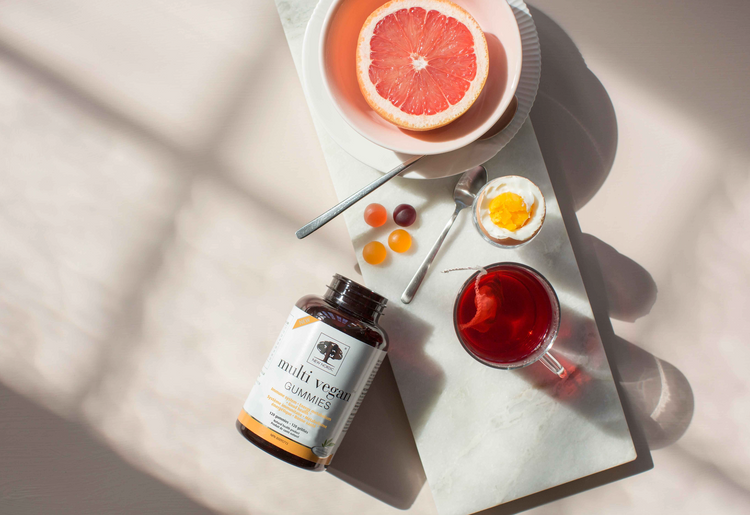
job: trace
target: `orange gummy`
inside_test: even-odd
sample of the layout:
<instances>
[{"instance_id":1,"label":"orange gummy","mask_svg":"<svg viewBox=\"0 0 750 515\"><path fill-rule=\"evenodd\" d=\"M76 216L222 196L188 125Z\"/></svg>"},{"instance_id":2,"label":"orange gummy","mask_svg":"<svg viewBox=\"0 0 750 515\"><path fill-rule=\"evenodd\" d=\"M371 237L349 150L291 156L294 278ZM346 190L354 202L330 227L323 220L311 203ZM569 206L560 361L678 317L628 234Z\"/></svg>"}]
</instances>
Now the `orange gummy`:
<instances>
[{"instance_id":1,"label":"orange gummy","mask_svg":"<svg viewBox=\"0 0 750 515\"><path fill-rule=\"evenodd\" d=\"M503 192L492 200L489 205L489 209L491 221L498 227L511 231L515 231L524 225L530 217L527 206L522 197L512 192Z\"/></svg>"},{"instance_id":2,"label":"orange gummy","mask_svg":"<svg viewBox=\"0 0 750 515\"><path fill-rule=\"evenodd\" d=\"M390 235L388 239L388 244L391 249L396 252L401 253L408 251L412 243L412 239L408 232L402 229L398 229L393 231Z\"/></svg>"},{"instance_id":3,"label":"orange gummy","mask_svg":"<svg viewBox=\"0 0 750 515\"><path fill-rule=\"evenodd\" d=\"M364 214L364 219L367 224L373 227L379 227L385 224L387 220L387 212L385 208L381 204L373 203L368 205L365 209Z\"/></svg>"},{"instance_id":4,"label":"orange gummy","mask_svg":"<svg viewBox=\"0 0 750 515\"><path fill-rule=\"evenodd\" d=\"M385 260L387 251L385 247L381 242L373 241L364 246L362 255L366 262L372 265L376 265L381 264Z\"/></svg>"}]
</instances>

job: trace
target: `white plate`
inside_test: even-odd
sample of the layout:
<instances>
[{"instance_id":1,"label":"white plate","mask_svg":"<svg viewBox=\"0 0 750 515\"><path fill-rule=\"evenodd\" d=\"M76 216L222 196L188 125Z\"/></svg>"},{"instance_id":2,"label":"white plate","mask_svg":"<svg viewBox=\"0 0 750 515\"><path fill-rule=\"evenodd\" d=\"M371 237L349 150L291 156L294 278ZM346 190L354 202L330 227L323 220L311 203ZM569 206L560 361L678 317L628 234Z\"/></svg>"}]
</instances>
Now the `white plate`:
<instances>
[{"instance_id":1,"label":"white plate","mask_svg":"<svg viewBox=\"0 0 750 515\"><path fill-rule=\"evenodd\" d=\"M491 159L516 135L528 116L536 96L541 72L541 58L538 35L527 6L523 0L508 0L518 23L522 46L523 60L521 75L516 93L518 108L512 121L503 131L489 139L477 141L457 150L444 154L426 156L411 168L405 177L423 179L440 178L457 174ZM363 137L347 124L338 112L326 91L318 61L318 47L324 18L333 0L319 0L305 31L302 53L302 68L303 82L313 114L336 142L348 153L358 160L379 171L386 172L414 156L397 153L379 146Z\"/></svg>"}]
</instances>

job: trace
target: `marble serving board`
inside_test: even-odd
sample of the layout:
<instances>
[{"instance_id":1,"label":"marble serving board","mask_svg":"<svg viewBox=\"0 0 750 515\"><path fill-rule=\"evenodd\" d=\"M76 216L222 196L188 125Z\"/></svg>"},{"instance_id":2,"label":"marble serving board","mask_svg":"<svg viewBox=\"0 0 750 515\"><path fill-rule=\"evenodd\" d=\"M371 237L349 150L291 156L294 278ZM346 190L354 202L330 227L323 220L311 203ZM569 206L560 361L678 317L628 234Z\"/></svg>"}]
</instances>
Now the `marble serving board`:
<instances>
[{"instance_id":1,"label":"marble serving board","mask_svg":"<svg viewBox=\"0 0 750 515\"><path fill-rule=\"evenodd\" d=\"M547 200L547 216L542 230L532 242L515 250L498 249L483 241L472 225L469 209L461 213L412 304L401 304L400 295L454 210L452 192L458 177L429 180L396 178L344 214L366 285L390 299L383 322L391 340L390 360L437 509L441 515L464 515L482 510L635 460L636 454L594 318L531 122L527 120L517 136L494 158L485 165L491 178L512 174L526 176L539 186ZM490 264L503 261L516 261L530 265L544 274L555 288L562 305L561 328L552 352L570 373L566 380L560 380L538 363L516 372L490 369L468 356L456 339L452 321L454 298L471 271L440 273L446 269ZM379 202L391 211L398 203L411 203L418 211L418 220L409 230L415 242L407 254L390 253L384 264L374 267L361 260L362 246L375 239L386 244L389 233L396 228L392 221L377 229L364 224L363 211L368 202ZM380 173L357 161L331 139L313 116L337 195L342 199L378 177ZM277 0L277 5L298 73L305 28L317 0Z\"/></svg>"}]
</instances>

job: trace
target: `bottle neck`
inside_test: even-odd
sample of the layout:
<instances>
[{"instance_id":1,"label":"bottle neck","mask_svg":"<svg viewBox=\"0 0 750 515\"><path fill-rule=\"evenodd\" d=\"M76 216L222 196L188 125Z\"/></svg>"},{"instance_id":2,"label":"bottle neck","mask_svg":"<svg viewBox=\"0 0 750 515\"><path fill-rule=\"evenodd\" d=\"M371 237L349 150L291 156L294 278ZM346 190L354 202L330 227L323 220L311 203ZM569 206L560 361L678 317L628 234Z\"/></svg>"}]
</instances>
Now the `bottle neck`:
<instances>
[{"instance_id":1,"label":"bottle neck","mask_svg":"<svg viewBox=\"0 0 750 515\"><path fill-rule=\"evenodd\" d=\"M330 303L360 319L373 323L377 323L388 300L365 287L337 274L334 277L324 297Z\"/></svg>"},{"instance_id":2,"label":"bottle neck","mask_svg":"<svg viewBox=\"0 0 750 515\"><path fill-rule=\"evenodd\" d=\"M357 318L373 323L377 323L381 315L381 314L378 310L374 310L362 304L349 296L329 290L324 295L325 300L326 300L338 308L352 315Z\"/></svg>"}]
</instances>

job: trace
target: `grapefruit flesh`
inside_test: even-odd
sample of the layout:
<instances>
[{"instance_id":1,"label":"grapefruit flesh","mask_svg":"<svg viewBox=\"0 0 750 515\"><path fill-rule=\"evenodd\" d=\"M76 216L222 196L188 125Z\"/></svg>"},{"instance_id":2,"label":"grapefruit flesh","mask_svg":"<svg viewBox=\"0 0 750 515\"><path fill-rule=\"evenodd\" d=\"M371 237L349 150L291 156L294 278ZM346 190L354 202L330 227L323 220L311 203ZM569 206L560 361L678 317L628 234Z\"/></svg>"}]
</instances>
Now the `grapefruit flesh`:
<instances>
[{"instance_id":1,"label":"grapefruit flesh","mask_svg":"<svg viewBox=\"0 0 750 515\"><path fill-rule=\"evenodd\" d=\"M369 106L387 120L401 127L413 130L429 130L446 125L466 112L481 93L488 74L488 53L486 40L480 27L467 11L447 0L392 0L379 8L369 16L360 32L357 49L357 75L360 88Z\"/></svg>"}]
</instances>

